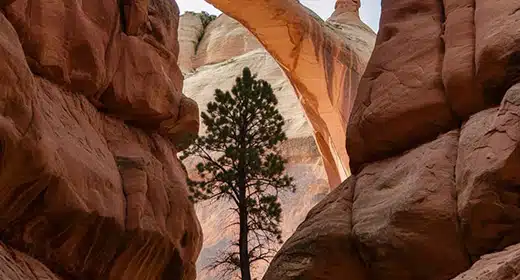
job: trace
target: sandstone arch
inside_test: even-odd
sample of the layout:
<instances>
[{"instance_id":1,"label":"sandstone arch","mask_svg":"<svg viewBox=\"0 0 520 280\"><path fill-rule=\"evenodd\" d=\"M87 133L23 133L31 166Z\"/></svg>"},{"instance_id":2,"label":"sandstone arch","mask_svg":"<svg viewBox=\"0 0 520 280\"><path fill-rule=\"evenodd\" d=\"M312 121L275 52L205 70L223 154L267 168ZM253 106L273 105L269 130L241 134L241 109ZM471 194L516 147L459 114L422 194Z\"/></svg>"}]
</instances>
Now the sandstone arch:
<instances>
[{"instance_id":1,"label":"sandstone arch","mask_svg":"<svg viewBox=\"0 0 520 280\"><path fill-rule=\"evenodd\" d=\"M336 11L326 23L296 1L289 0L277 1L242 1L238 5L237 1L223 0L206 0L210 3L248 28L276 60L287 75L293 85L306 114L314 129L316 141L320 150L331 186L335 187L349 175L349 160L345 147L347 121L360 79L370 55L375 37L373 31L360 21L358 12L360 5L359 0L339 0L336 5ZM356 41L350 39L347 34L352 35L353 27L357 28Z\"/></svg>"}]
</instances>

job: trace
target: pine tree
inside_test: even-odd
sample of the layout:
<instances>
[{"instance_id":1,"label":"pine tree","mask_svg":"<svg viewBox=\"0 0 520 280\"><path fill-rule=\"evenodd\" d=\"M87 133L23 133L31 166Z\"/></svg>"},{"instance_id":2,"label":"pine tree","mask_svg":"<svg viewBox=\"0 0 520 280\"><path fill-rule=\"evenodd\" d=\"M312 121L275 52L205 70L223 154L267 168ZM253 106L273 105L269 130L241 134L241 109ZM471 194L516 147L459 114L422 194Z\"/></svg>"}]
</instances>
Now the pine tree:
<instances>
[{"instance_id":1,"label":"pine tree","mask_svg":"<svg viewBox=\"0 0 520 280\"><path fill-rule=\"evenodd\" d=\"M269 260L275 253L271 245L275 242L281 243L281 231L280 226L282 209L278 197L280 191L294 191L293 179L284 173L286 161L279 153L279 144L287 139L283 129L284 121L282 116L276 108L277 100L270 85L265 80L257 80L248 68L244 68L242 76L237 78L232 90L224 92L219 89L215 90L215 102L210 102L207 106L207 112L201 114L207 133L195 140L194 144L184 151L183 159L193 155L202 161L196 166L200 179L196 181L188 180L193 201L216 199L230 201L238 220L239 232L238 240L234 241L230 250L221 255L211 266L227 273L231 273L240 270L242 280L251 280L251 268L256 262Z\"/></svg>"}]
</instances>

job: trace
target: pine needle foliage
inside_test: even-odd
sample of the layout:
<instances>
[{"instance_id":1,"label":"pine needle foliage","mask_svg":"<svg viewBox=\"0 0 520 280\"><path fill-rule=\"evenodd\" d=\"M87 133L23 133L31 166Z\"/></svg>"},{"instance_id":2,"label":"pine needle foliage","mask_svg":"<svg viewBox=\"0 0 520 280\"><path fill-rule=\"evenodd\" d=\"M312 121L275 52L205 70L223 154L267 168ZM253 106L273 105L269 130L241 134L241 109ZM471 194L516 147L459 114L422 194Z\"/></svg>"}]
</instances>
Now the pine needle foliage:
<instances>
[{"instance_id":1,"label":"pine needle foliage","mask_svg":"<svg viewBox=\"0 0 520 280\"><path fill-rule=\"evenodd\" d=\"M210 200L225 200L231 202L231 209L237 217L235 225L239 227L239 235L230 248L212 263L211 267L232 274L240 270L241 280L251 280L250 269L257 262L270 260L274 255L272 248L273 243L281 243L282 238L280 226L282 209L278 198L282 191L295 191L294 180L285 173L286 160L281 156L278 146L287 139L283 130L284 120L276 107L278 102L269 83L259 79L246 67L230 91L223 91L218 88L215 92L215 100L207 105L207 111L200 115L206 128L206 134L196 139L193 145L184 151L182 158L195 157L201 161L196 165L199 180L188 180L193 201Z\"/></svg>"}]
</instances>

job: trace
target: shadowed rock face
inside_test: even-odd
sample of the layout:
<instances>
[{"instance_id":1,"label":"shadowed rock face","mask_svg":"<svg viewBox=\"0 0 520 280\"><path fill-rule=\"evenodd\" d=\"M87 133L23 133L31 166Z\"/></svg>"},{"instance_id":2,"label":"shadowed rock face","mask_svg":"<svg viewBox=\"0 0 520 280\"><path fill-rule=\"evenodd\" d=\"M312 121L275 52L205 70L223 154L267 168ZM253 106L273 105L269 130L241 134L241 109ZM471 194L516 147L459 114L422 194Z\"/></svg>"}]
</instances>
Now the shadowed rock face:
<instances>
[{"instance_id":1,"label":"shadowed rock face","mask_svg":"<svg viewBox=\"0 0 520 280\"><path fill-rule=\"evenodd\" d=\"M519 132L520 62L518 58L519 29L513 26L520 21L520 4L516 1L485 1L413 0L399 1L383 0L380 27L375 48L359 86L348 125L346 142L353 174L344 184L352 186L335 191L314 208L289 240L284 244L266 272L264 280L295 279L373 279L377 280L426 279L438 280L449 279L520 279L518 246L520 242L519 149ZM326 257L321 250L341 237L344 245L327 251L338 257L327 265L321 264ZM343 219L338 219L338 205L342 205ZM342 272L342 267L351 267L351 272Z\"/></svg>"},{"instance_id":2,"label":"shadowed rock face","mask_svg":"<svg viewBox=\"0 0 520 280\"><path fill-rule=\"evenodd\" d=\"M209 0L210 3L238 21L250 31L275 59L279 63L294 87L307 117L311 123L319 149L322 155L331 186L335 187L350 174L348 167L349 158L344 147L347 122L360 78L365 68L373 43L373 32L360 21L357 13L359 1L340 1L336 12L329 22L323 22L319 17L314 15L296 1L292 0L272 1L240 1L244 4L227 0ZM352 31L342 32L334 27L334 21L351 27ZM345 33L351 32L350 36L357 38L352 43L347 40ZM343 14L349 13L356 16L345 16L340 20Z\"/></svg>"},{"instance_id":3,"label":"shadowed rock face","mask_svg":"<svg viewBox=\"0 0 520 280\"><path fill-rule=\"evenodd\" d=\"M7 4L3 0L0 15L0 168L0 240L0 279L196 279L195 264L202 242L201 230L193 206L189 201L185 179L185 172L176 156L176 143L198 132L198 113L196 103L181 94L182 76L177 64L178 46L177 40L178 8L174 2L167 0L133 1L83 1L69 0L61 1L17 0Z\"/></svg>"}]
</instances>

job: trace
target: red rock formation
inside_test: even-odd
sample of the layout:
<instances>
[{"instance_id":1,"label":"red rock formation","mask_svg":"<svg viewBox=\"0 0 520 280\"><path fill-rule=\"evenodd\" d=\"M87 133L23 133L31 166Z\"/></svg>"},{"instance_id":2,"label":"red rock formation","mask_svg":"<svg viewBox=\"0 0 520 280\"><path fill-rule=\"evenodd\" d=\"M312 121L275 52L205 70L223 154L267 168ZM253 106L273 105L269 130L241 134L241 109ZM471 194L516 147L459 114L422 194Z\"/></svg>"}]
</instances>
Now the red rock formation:
<instances>
[{"instance_id":1,"label":"red rock formation","mask_svg":"<svg viewBox=\"0 0 520 280\"><path fill-rule=\"evenodd\" d=\"M353 191L352 206L347 202L343 203L343 220L334 214L320 216L319 220L311 213L272 262L263 280L296 279L338 279L337 273L346 279L366 279L359 275L359 265L350 273L342 271L342 267L352 267L355 259L361 259L369 279L399 280L406 279L495 279L518 279L520 263L518 248L520 241L519 181L520 157L518 146L520 139L520 68L519 51L520 33L517 27L520 17L520 3L516 1L382 0L381 26L375 49L360 84L347 131L347 146L354 175L348 180L353 189L343 189L325 199L325 205L319 205L310 213L335 210L337 203L331 203L341 196L350 197ZM315 265L325 258L320 252L321 247L313 247L308 244L330 244L337 236L345 239L343 255L330 265ZM334 254L341 249L330 249ZM341 229L335 233L331 228Z\"/></svg>"},{"instance_id":2,"label":"red rock formation","mask_svg":"<svg viewBox=\"0 0 520 280\"><path fill-rule=\"evenodd\" d=\"M176 63L178 51L177 38L178 9L167 0L134 1L123 7L126 25L121 26L120 9L116 1L38 1L18 0L3 8L0 14L0 113L1 166L0 171L0 239L7 245L0 250L0 273L4 273L5 279L158 279L195 279L195 262L201 247L201 230L188 196L184 170L176 156L175 144L198 130L198 112L194 103L181 95L182 77ZM23 254L31 255L53 271L55 275L42 265ZM7 266L13 266L12 271L3 270ZM125 35L124 30L136 36Z\"/></svg>"},{"instance_id":3,"label":"red rock formation","mask_svg":"<svg viewBox=\"0 0 520 280\"><path fill-rule=\"evenodd\" d=\"M520 275L520 245L511 246L500 252L491 254L485 255L478 261L467 271L454 278L453 280L471 280L475 279L482 280L516 280Z\"/></svg>"},{"instance_id":4,"label":"red rock formation","mask_svg":"<svg viewBox=\"0 0 520 280\"><path fill-rule=\"evenodd\" d=\"M441 136L436 140L409 151L400 157L392 158L370 164L359 173L356 181L352 214L353 233L359 245L358 250L365 263L370 265L371 279L449 279L468 267L469 261L457 233L457 220L455 186L453 181L457 150L458 131L455 130Z\"/></svg>"},{"instance_id":5,"label":"red rock formation","mask_svg":"<svg viewBox=\"0 0 520 280\"><path fill-rule=\"evenodd\" d=\"M0 278L7 280L61 280L61 278L57 276L41 263L33 258L21 252L11 248L0 242Z\"/></svg>"},{"instance_id":6,"label":"red rock formation","mask_svg":"<svg viewBox=\"0 0 520 280\"><path fill-rule=\"evenodd\" d=\"M323 158L331 186L335 187L349 174L348 165L349 160L344 146L347 120L358 85L359 80L364 70L367 52L360 52L342 38L343 34L334 31L317 16L311 13L296 1L292 0L274 1L267 0L259 1L244 1L238 5L236 1L222 0L209 0L207 1L237 20L251 31L283 68L298 93L302 105L315 131L315 138ZM345 1L338 4L338 8L342 11L358 10L359 1ZM350 24L363 25L358 18ZM372 33L372 30L360 29L363 33ZM371 49L370 41L367 48Z\"/></svg>"},{"instance_id":7,"label":"red rock formation","mask_svg":"<svg viewBox=\"0 0 520 280\"><path fill-rule=\"evenodd\" d=\"M361 260L355 250L352 236L352 222L350 218L352 214L352 206L355 178L351 177L334 190L313 209L309 213L306 220L298 228L295 234L289 239L278 253L264 279L289 279L293 280L300 279L344 279L347 275L350 279L363 280L368 279L367 273Z\"/></svg>"}]
</instances>

